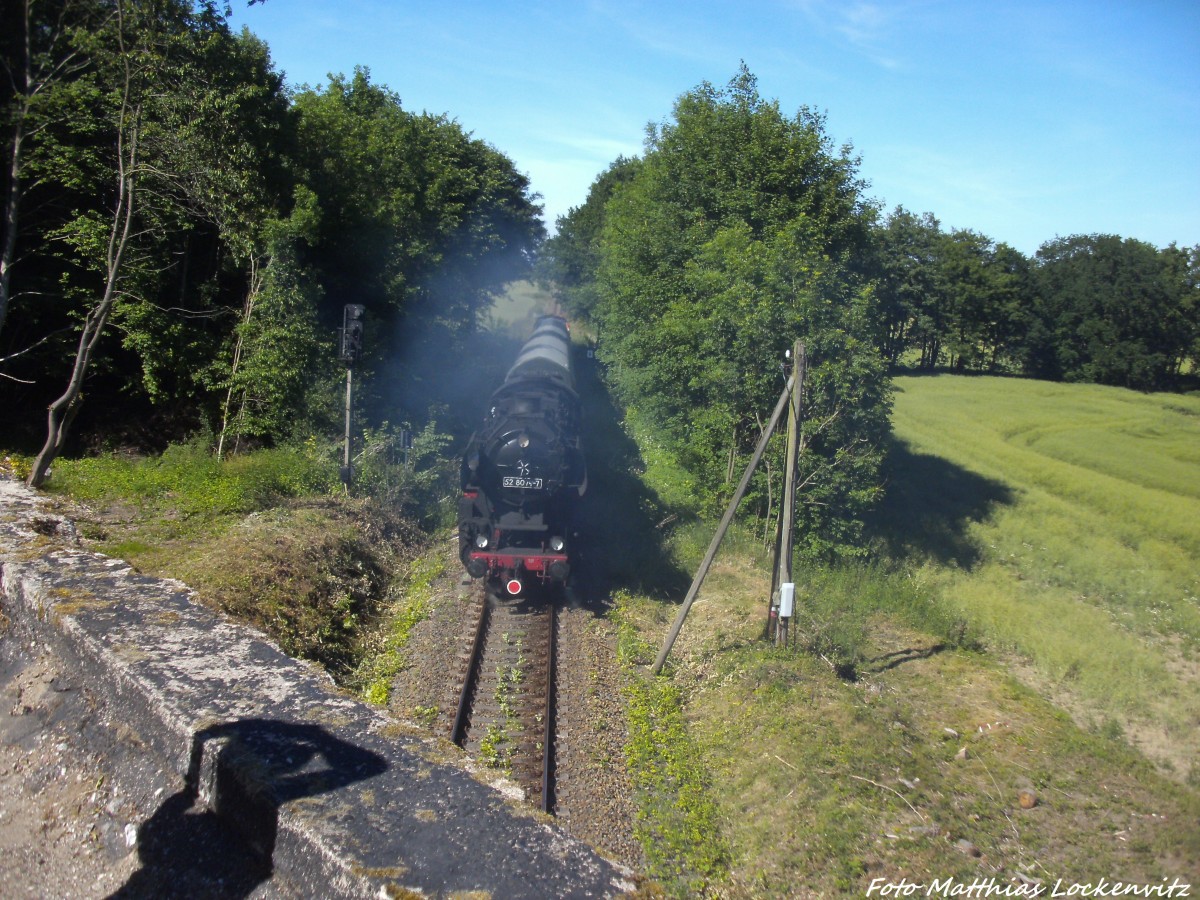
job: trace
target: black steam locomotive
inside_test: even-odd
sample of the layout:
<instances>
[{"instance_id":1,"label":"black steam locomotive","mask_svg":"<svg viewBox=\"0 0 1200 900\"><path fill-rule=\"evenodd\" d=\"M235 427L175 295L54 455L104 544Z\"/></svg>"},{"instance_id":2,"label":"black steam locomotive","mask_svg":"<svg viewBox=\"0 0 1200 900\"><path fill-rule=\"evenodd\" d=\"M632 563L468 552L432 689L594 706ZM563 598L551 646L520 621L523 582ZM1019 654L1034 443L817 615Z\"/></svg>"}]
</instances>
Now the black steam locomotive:
<instances>
[{"instance_id":1,"label":"black steam locomotive","mask_svg":"<svg viewBox=\"0 0 1200 900\"><path fill-rule=\"evenodd\" d=\"M521 595L527 579L536 578L543 584L565 582L570 572L573 536L572 521L577 501L586 490L586 468L580 438L580 406L571 365L569 330L563 318L543 315L498 390L492 395L484 422L472 437L461 464L462 495L459 506L460 557L469 575L503 585L509 596Z\"/></svg>"}]
</instances>

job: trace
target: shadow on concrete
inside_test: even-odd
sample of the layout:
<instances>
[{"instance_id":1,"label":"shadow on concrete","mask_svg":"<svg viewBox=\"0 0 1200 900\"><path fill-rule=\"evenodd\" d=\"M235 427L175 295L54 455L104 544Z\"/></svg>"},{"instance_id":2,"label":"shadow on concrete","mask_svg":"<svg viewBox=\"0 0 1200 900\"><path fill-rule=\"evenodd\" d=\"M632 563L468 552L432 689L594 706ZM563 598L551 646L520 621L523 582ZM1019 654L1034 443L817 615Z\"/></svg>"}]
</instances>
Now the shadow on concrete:
<instances>
[{"instance_id":1,"label":"shadow on concrete","mask_svg":"<svg viewBox=\"0 0 1200 900\"><path fill-rule=\"evenodd\" d=\"M290 801L322 794L383 773L388 767L383 757L334 737L321 726L265 719L248 719L207 728L195 734L185 788L168 798L138 830L137 843L141 868L110 898L236 898L248 896L271 877L280 806ZM200 778L210 781L211 810L198 800ZM206 750L221 748L212 768L202 766Z\"/></svg>"},{"instance_id":2,"label":"shadow on concrete","mask_svg":"<svg viewBox=\"0 0 1200 900\"><path fill-rule=\"evenodd\" d=\"M901 440L893 439L886 466L887 485L885 499L867 520L867 533L888 555L897 560L915 556L966 569L973 567L980 558L979 549L969 535L969 524L990 518L997 506L1015 503L1015 494L1008 486L964 469L940 457L915 452Z\"/></svg>"},{"instance_id":3,"label":"shadow on concrete","mask_svg":"<svg viewBox=\"0 0 1200 900\"><path fill-rule=\"evenodd\" d=\"M170 897L217 898L242 898L250 896L272 873L271 861L256 855L243 843L236 839L214 813L204 808L193 791L184 789L168 797L137 831L137 850L141 866L122 887L110 895L110 900L147 900Z\"/></svg>"}]
</instances>

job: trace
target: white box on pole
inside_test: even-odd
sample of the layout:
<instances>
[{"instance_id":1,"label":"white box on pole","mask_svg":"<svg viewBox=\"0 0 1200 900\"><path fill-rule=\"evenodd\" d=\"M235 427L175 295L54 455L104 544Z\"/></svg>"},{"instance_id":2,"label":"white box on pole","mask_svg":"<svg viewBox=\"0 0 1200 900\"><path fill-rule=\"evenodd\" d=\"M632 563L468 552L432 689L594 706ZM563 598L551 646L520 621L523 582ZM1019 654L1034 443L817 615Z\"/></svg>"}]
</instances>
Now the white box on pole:
<instances>
[{"instance_id":1,"label":"white box on pole","mask_svg":"<svg viewBox=\"0 0 1200 900\"><path fill-rule=\"evenodd\" d=\"M779 599L779 616L782 618L790 618L793 614L795 584L789 582L781 585Z\"/></svg>"}]
</instances>

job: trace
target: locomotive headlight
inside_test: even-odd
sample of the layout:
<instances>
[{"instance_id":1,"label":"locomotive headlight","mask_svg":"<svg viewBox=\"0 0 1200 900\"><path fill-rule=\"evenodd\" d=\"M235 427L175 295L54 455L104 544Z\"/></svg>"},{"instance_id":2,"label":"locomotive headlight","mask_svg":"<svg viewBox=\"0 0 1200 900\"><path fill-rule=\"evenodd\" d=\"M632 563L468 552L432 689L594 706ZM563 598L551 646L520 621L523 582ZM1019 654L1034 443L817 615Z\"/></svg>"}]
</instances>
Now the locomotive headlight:
<instances>
[{"instance_id":1,"label":"locomotive headlight","mask_svg":"<svg viewBox=\"0 0 1200 900\"><path fill-rule=\"evenodd\" d=\"M528 448L530 441L529 437L526 433L521 433L518 438L518 443L519 447L523 449Z\"/></svg>"},{"instance_id":2,"label":"locomotive headlight","mask_svg":"<svg viewBox=\"0 0 1200 900\"><path fill-rule=\"evenodd\" d=\"M562 552L565 546L565 542L561 537L555 536L550 539L549 546L552 551L557 553Z\"/></svg>"},{"instance_id":3,"label":"locomotive headlight","mask_svg":"<svg viewBox=\"0 0 1200 900\"><path fill-rule=\"evenodd\" d=\"M474 541L476 548L482 550L487 548L489 544L489 540L486 534L479 534Z\"/></svg>"}]
</instances>

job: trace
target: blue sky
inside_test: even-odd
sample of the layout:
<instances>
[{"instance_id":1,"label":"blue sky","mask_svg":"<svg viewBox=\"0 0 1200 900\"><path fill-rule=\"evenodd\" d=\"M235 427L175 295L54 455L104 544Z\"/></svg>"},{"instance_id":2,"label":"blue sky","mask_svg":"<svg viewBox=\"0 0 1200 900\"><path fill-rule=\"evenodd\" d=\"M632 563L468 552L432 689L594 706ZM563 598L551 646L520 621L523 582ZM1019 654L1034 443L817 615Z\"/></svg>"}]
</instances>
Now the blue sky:
<instances>
[{"instance_id":1,"label":"blue sky","mask_svg":"<svg viewBox=\"0 0 1200 900\"><path fill-rule=\"evenodd\" d=\"M620 155L640 155L647 123L669 121L675 98L706 81L722 87L745 61L765 98L778 100L786 115L806 106L827 114L826 131L835 144L852 143L871 196L885 207L937 215L944 229L970 228L1031 255L1048 239L1078 233L1112 233L1161 245L1200 245L1200 0L1146 0L1075 2L916 0L871 3L852 0L644 0L387 2L383 0L271 0L249 8L235 0L234 27L245 25L267 42L289 85L319 85L360 65L399 96L405 109L445 114L510 157L542 196L548 225L584 200L595 177Z\"/></svg>"}]
</instances>

